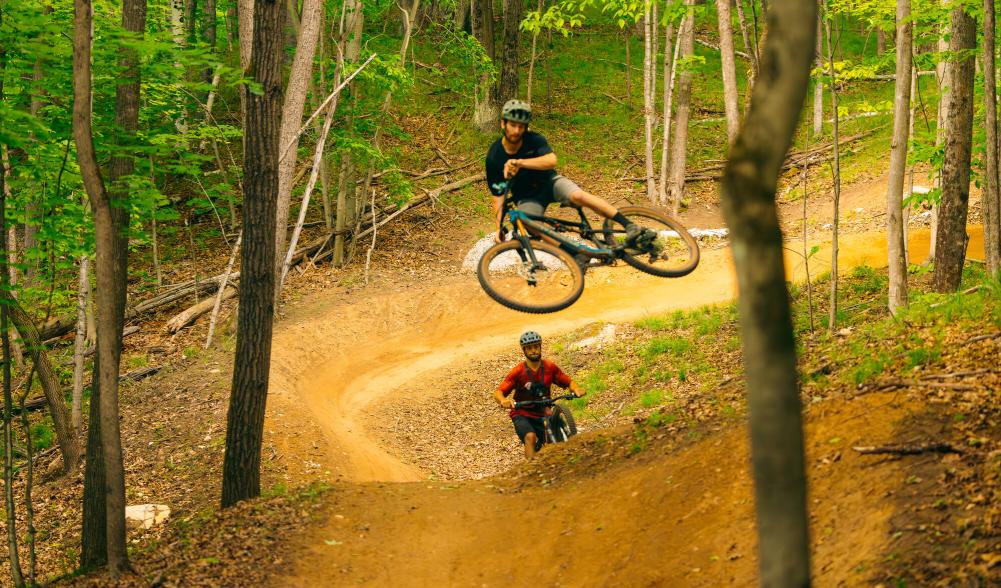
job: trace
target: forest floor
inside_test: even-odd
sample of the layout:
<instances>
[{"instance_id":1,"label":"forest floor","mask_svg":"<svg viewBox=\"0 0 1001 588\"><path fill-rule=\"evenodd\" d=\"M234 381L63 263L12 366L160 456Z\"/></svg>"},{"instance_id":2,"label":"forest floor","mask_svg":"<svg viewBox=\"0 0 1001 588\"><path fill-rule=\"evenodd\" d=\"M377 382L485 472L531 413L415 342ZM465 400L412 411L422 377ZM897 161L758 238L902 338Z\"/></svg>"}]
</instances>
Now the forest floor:
<instances>
[{"instance_id":1,"label":"forest floor","mask_svg":"<svg viewBox=\"0 0 1001 588\"><path fill-rule=\"evenodd\" d=\"M447 202L415 211L380 233L368 276L359 262L342 270L320 266L292 279L275 335L263 464L264 498L221 513L217 509L232 358L232 333L211 349L201 351L202 323L171 338L157 334L159 323L127 341L126 355L166 366L154 378L124 386L122 400L129 504L166 503L173 509L168 524L130 531L135 585L179 586L340 585L514 585L750 585L756 583L755 541L739 352L729 347L712 356L723 384L707 386L675 377L673 399L638 411L623 410L630 390L603 395L604 413L581 422L582 433L564 446L547 448L534 463L524 463L508 420L488 396L518 358L514 340L526 328L541 330L568 371L585 371L622 352L624 363L649 342L639 324L678 310L731 301L737 291L725 242L706 243L698 271L680 280L657 280L620 267L588 272L584 297L565 312L539 317L514 313L486 299L471 274L459 270L467 248L490 227L481 217ZM997 424L998 338L970 339L997 331L997 323L949 321L938 329L944 350L917 373L901 358L864 382L904 382L879 389L816 378L804 387L814 571L818 586L886 583L986 585L1001 578L1000 504L1001 440ZM35 486L35 514L39 535L39 569L71 571L77 559L80 474ZM885 250L879 242L886 180L875 176L844 190L841 266L884 264ZM962 452L901 457L859 455L851 446L924 442L950 443ZM856 336L849 332L803 354L805 373L852 369L853 363L830 368L831 349ZM723 227L715 201L700 196L682 219L689 227ZM807 239L823 246L829 198L807 203ZM788 202L781 207L790 249L797 249L802 202ZM604 324L616 324L615 343L572 349ZM829 252L825 247L810 259L812 276L825 271ZM914 225L912 260L927 246L927 233ZM63 578L72 585L107 585L103 577ZM802 258L790 253L788 266L796 280L803 277ZM737 327L731 319L720 327L732 338ZM870 343L893 348L892 339Z\"/></svg>"}]
</instances>

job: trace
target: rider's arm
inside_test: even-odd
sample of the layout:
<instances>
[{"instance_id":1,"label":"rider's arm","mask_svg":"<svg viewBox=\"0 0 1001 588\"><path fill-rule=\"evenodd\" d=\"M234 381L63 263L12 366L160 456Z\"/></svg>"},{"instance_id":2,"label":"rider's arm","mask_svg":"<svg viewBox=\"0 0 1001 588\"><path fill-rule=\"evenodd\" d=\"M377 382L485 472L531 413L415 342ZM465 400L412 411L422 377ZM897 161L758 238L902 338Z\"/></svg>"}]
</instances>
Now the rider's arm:
<instances>
[{"instance_id":1,"label":"rider's arm","mask_svg":"<svg viewBox=\"0 0 1001 588\"><path fill-rule=\"evenodd\" d=\"M555 153L551 152L549 153L538 157L518 160L521 162L519 167L536 170L545 170L554 169L557 165L557 157Z\"/></svg>"},{"instance_id":2,"label":"rider's arm","mask_svg":"<svg viewBox=\"0 0 1001 588\"><path fill-rule=\"evenodd\" d=\"M507 162L505 169L505 176L509 177L514 175L518 170L522 168L534 170L550 170L556 167L558 162L555 153L551 152L544 155L532 158L520 159L512 159Z\"/></svg>"},{"instance_id":3,"label":"rider's arm","mask_svg":"<svg viewBox=\"0 0 1001 588\"><path fill-rule=\"evenodd\" d=\"M502 207L504 199L504 195L498 196L494 195L492 199L492 203L495 214L497 226L499 230L503 220L502 215Z\"/></svg>"},{"instance_id":4,"label":"rider's arm","mask_svg":"<svg viewBox=\"0 0 1001 588\"><path fill-rule=\"evenodd\" d=\"M568 387L569 390L578 397L582 397L587 393L574 381L572 379Z\"/></svg>"},{"instance_id":5,"label":"rider's arm","mask_svg":"<svg viewBox=\"0 0 1001 588\"><path fill-rule=\"evenodd\" d=\"M512 408L513 398L513 391L509 395L504 393L502 389L498 388L494 393L494 397L497 402L501 407L508 408Z\"/></svg>"}]
</instances>

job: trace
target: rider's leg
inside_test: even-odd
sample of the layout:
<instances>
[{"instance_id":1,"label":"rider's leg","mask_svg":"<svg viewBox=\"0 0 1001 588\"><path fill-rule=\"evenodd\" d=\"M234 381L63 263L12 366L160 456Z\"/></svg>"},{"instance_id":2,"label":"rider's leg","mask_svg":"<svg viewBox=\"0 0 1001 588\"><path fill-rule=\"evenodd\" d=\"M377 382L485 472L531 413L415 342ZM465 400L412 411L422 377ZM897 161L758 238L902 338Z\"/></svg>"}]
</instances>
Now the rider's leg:
<instances>
[{"instance_id":1,"label":"rider's leg","mask_svg":"<svg viewBox=\"0 0 1001 588\"><path fill-rule=\"evenodd\" d=\"M591 209L605 217L618 223L626 229L626 237L627 243L631 244L637 240L641 233L642 229L623 215L612 205L602 198L579 189L569 195L569 199L573 204Z\"/></svg>"},{"instance_id":2,"label":"rider's leg","mask_svg":"<svg viewBox=\"0 0 1001 588\"><path fill-rule=\"evenodd\" d=\"M553 197L555 201L565 204L569 203L576 206L589 208L604 217L615 221L626 229L627 243L633 243L640 236L642 229L619 212L617 208L602 198L589 193L583 190L573 182L564 176L557 176L553 183Z\"/></svg>"},{"instance_id":3,"label":"rider's leg","mask_svg":"<svg viewBox=\"0 0 1001 588\"><path fill-rule=\"evenodd\" d=\"M531 460L534 456L536 452L536 446L538 439L534 432L530 432L525 435L524 442L524 446L525 456L527 460Z\"/></svg>"}]
</instances>

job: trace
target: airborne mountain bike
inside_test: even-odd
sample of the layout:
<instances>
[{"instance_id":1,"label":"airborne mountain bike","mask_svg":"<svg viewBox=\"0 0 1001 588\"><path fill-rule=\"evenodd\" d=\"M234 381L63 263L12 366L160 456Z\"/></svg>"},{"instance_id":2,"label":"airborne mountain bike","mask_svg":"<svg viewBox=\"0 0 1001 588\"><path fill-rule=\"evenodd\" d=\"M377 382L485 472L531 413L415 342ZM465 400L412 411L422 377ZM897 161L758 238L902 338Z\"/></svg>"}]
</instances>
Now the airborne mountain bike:
<instances>
[{"instance_id":1,"label":"airborne mountain bike","mask_svg":"<svg viewBox=\"0 0 1001 588\"><path fill-rule=\"evenodd\" d=\"M584 284L584 272L592 259L603 265L614 265L620 260L643 272L660 277L680 277L691 273L699 263L700 254L697 242L679 221L653 208L642 206L627 206L619 208L620 213L644 229L637 240L627 243L625 230L612 220L606 218L600 227L593 227L581 208L573 205L579 216L579 221L570 221L544 215L533 215L517 209L509 194L505 194L502 215L511 225L511 239L493 246L485 252L478 263L477 272L480 285L490 297L504 306L527 313L550 313L569 307L582 295ZM500 232L506 232L503 223Z\"/></svg>"},{"instance_id":2,"label":"airborne mountain bike","mask_svg":"<svg viewBox=\"0 0 1001 588\"><path fill-rule=\"evenodd\" d=\"M534 400L519 401L514 403L514 408L541 407L548 409L544 417L545 443L553 443L564 442L577 433L577 429L572 414L568 408L556 403L561 400L571 400L577 397L573 394L567 394L553 398L545 398Z\"/></svg>"}]
</instances>

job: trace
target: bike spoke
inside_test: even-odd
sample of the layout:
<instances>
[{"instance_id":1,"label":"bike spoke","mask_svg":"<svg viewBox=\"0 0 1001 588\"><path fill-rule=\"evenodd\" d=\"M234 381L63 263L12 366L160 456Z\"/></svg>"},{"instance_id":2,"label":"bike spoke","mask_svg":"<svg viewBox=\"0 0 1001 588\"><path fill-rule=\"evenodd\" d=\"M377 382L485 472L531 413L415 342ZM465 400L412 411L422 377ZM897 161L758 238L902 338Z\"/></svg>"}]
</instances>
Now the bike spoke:
<instances>
[{"instance_id":1,"label":"bike spoke","mask_svg":"<svg viewBox=\"0 0 1001 588\"><path fill-rule=\"evenodd\" d=\"M575 283L574 276L564 262L559 258L538 249L535 253L539 263L535 266L530 262L523 262L515 248L500 253L490 261L488 269L489 275L487 279L494 290L503 297L517 303L541 305L558 303L574 293Z\"/></svg>"}]
</instances>

